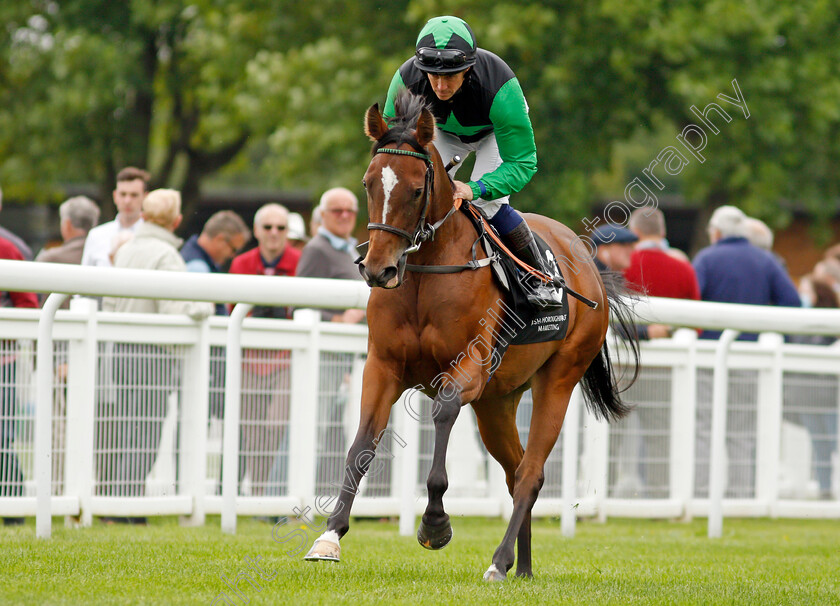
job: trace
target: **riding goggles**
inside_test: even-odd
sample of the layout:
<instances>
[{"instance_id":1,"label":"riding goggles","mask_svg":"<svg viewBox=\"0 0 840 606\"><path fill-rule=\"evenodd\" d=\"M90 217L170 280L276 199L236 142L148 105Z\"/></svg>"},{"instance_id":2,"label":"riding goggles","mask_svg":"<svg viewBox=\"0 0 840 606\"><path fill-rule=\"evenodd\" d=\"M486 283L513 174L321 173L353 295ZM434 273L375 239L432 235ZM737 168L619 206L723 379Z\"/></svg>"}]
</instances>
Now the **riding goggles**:
<instances>
[{"instance_id":1,"label":"riding goggles","mask_svg":"<svg viewBox=\"0 0 840 606\"><path fill-rule=\"evenodd\" d=\"M424 47L420 47L415 53L417 61L422 67L431 68L439 68L450 69L464 66L466 69L467 55L463 51L456 49L439 49Z\"/></svg>"}]
</instances>

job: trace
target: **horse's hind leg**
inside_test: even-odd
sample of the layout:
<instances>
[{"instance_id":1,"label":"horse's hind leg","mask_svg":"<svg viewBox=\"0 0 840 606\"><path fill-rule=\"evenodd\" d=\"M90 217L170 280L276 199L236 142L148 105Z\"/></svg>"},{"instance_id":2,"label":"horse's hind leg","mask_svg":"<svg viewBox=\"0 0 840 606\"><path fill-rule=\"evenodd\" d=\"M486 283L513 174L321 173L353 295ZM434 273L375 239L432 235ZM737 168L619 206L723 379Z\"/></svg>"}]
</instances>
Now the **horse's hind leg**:
<instances>
[{"instance_id":1,"label":"horse's hind leg","mask_svg":"<svg viewBox=\"0 0 840 606\"><path fill-rule=\"evenodd\" d=\"M524 451L521 445L516 420L516 410L522 393L519 392L497 399L473 403L482 440L488 451L503 467L509 492L513 497L515 484L515 473L522 460ZM532 577L531 564L531 521L529 512L520 527L517 537L517 567L516 572L517 576Z\"/></svg>"},{"instance_id":2,"label":"horse's hind leg","mask_svg":"<svg viewBox=\"0 0 840 606\"><path fill-rule=\"evenodd\" d=\"M530 526L530 513L544 481L544 464L557 440L574 385L583 372L549 372L545 366L535 377L533 383L533 394L534 406L527 445L521 462L516 470L513 496L514 508L506 533L494 554L492 563L484 575L485 580L492 581L503 580L514 562L514 543L526 522ZM566 366L555 357L554 367Z\"/></svg>"},{"instance_id":3,"label":"horse's hind leg","mask_svg":"<svg viewBox=\"0 0 840 606\"><path fill-rule=\"evenodd\" d=\"M432 465L427 479L428 503L417 533L418 542L425 548L435 550L445 547L453 537L448 514L443 509L443 496L448 486L448 481L445 465L446 454L450 433L460 411L462 402L460 392L452 392L447 389L441 389L433 403L433 417L435 429L435 435Z\"/></svg>"},{"instance_id":4,"label":"horse's hind leg","mask_svg":"<svg viewBox=\"0 0 840 606\"><path fill-rule=\"evenodd\" d=\"M361 479L367 471L374 457L374 451L389 419L391 407L403 390L402 385L393 377L397 376L388 370L380 361L370 357L364 368L360 420L359 427L353 443L348 452L341 489L338 495L333 511L328 519L326 532L319 537L304 559L312 561L319 560L338 561L340 552L339 539L344 536L349 529L349 521L351 509Z\"/></svg>"}]
</instances>

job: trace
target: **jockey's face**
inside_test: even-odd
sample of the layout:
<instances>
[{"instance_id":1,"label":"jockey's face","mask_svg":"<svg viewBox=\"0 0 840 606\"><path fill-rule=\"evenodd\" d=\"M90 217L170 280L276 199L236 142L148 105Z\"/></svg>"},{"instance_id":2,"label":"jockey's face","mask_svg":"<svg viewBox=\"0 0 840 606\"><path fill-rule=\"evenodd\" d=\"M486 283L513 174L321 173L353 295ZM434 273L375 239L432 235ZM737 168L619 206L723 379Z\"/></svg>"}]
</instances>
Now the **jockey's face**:
<instances>
[{"instance_id":1,"label":"jockey's face","mask_svg":"<svg viewBox=\"0 0 840 606\"><path fill-rule=\"evenodd\" d=\"M427 72L428 79L437 97L442 101L446 101L452 98L462 85L469 68L466 70L451 74L436 74Z\"/></svg>"}]
</instances>

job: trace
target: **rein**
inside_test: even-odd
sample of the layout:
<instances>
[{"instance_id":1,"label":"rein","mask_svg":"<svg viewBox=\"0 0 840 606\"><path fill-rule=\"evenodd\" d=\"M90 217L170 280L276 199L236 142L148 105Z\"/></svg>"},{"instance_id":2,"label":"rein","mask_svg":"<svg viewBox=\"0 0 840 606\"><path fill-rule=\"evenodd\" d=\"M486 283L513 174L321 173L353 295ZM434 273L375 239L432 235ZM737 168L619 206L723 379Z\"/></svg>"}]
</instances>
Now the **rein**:
<instances>
[{"instance_id":1,"label":"rein","mask_svg":"<svg viewBox=\"0 0 840 606\"><path fill-rule=\"evenodd\" d=\"M488 266L497 260L497 255L492 255L480 260L476 258L476 246L481 237L475 241L472 247L472 260L463 265L425 265L407 264L406 260L408 255L417 251L423 242L434 240L437 229L461 207L462 200L458 199L444 217L433 224L426 224L426 218L432 200L434 180L434 167L430 154L415 151L383 147L376 150L375 154L385 154L409 156L420 159L426 164L423 211L413 234L407 231L385 223L370 222L367 226L369 230L375 229L395 234L407 240L411 245L399 259L399 270L400 280L406 269L418 273L441 274L457 273L469 270L475 270ZM487 235L518 265L525 271L543 282L566 289L567 293L593 309L597 309L597 303L570 289L562 278L554 278L526 264L510 251L488 226L486 220L471 204L468 209L479 221ZM361 255L356 263L361 261Z\"/></svg>"}]
</instances>

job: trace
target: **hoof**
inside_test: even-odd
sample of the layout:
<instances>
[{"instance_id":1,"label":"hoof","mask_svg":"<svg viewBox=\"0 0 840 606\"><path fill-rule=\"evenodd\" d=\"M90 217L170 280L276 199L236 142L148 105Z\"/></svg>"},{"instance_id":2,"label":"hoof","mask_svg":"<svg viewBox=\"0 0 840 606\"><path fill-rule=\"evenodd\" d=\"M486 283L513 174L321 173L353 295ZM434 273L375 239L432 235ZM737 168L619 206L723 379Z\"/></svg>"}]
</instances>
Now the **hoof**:
<instances>
[{"instance_id":1,"label":"hoof","mask_svg":"<svg viewBox=\"0 0 840 606\"><path fill-rule=\"evenodd\" d=\"M453 535L453 531L448 518L444 523L438 526L431 526L427 525L421 521L417 534L417 538L420 545L429 550L439 550L446 546L451 540Z\"/></svg>"},{"instance_id":2,"label":"hoof","mask_svg":"<svg viewBox=\"0 0 840 606\"><path fill-rule=\"evenodd\" d=\"M488 569L484 574L483 579L488 582L498 582L506 580L506 572L501 571L496 568L495 564L491 564L491 565Z\"/></svg>"},{"instance_id":3,"label":"hoof","mask_svg":"<svg viewBox=\"0 0 840 606\"><path fill-rule=\"evenodd\" d=\"M316 540L309 552L305 555L304 560L309 561L325 561L340 562L340 546L336 540L332 540L338 536L332 533L335 537L326 537L325 535L330 533L326 533Z\"/></svg>"}]
</instances>

